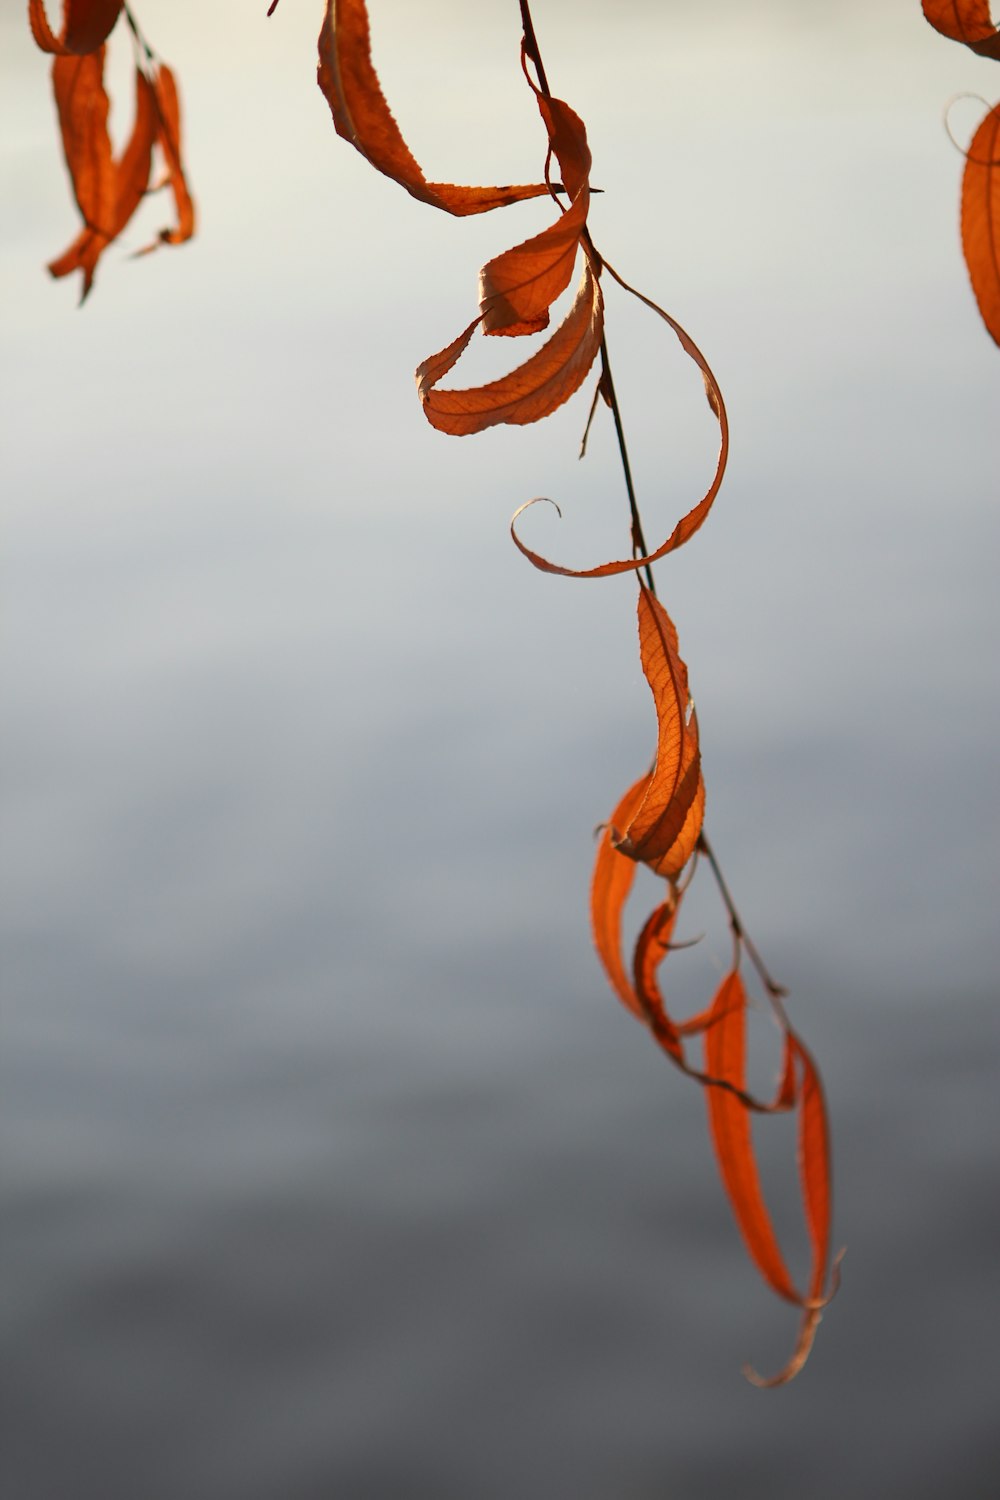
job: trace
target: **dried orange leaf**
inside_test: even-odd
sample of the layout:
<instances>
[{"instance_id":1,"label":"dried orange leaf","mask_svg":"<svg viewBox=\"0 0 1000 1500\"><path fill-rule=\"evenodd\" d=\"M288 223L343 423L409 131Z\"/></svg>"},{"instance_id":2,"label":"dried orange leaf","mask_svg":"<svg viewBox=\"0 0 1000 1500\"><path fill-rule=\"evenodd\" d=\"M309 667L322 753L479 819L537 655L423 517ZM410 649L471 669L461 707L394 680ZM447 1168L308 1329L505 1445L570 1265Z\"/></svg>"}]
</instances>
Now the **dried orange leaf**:
<instances>
[{"instance_id":1,"label":"dried orange leaf","mask_svg":"<svg viewBox=\"0 0 1000 1500\"><path fill-rule=\"evenodd\" d=\"M972 285L983 320L993 339L1000 345L1000 104L991 110L977 130L969 147L963 178L961 201L961 225L963 249Z\"/></svg>"},{"instance_id":2,"label":"dried orange leaf","mask_svg":"<svg viewBox=\"0 0 1000 1500\"><path fill-rule=\"evenodd\" d=\"M547 184L488 187L472 187L428 182L404 140L384 96L371 60L369 23L365 0L327 0L319 41L318 84L328 102L338 134L351 143L378 171L396 181L416 198L455 215L468 215L487 211L518 201L548 194Z\"/></svg>"},{"instance_id":3,"label":"dried orange leaf","mask_svg":"<svg viewBox=\"0 0 1000 1500\"><path fill-rule=\"evenodd\" d=\"M527 507L521 506L512 520L511 533L515 545L534 566L542 571L562 576L581 578L603 577L647 567L685 543L705 521L721 485L728 459L729 447L729 431L727 414L718 382L700 350L683 328L664 309L631 286L605 261L602 265L618 283L663 319L674 331L684 351L699 367L704 381L707 399L720 427L720 445L715 471L708 489L699 501L677 524L665 542L648 555L613 561L588 569L573 569L552 562L526 545L518 536L516 526L518 518Z\"/></svg>"},{"instance_id":4,"label":"dried orange leaf","mask_svg":"<svg viewBox=\"0 0 1000 1500\"><path fill-rule=\"evenodd\" d=\"M667 612L645 585L639 591L638 612L642 667L654 697L658 722L658 740L655 764L643 800L618 843L621 853L650 864L660 875L677 875L693 851L700 830L704 804L696 721L689 696L686 666L680 658L676 630Z\"/></svg>"},{"instance_id":5,"label":"dried orange leaf","mask_svg":"<svg viewBox=\"0 0 1000 1500\"><path fill-rule=\"evenodd\" d=\"M711 1133L722 1180L750 1256L771 1288L786 1300L801 1305L803 1299L791 1279L780 1250L762 1193L751 1134L751 1115L739 1097L729 1089L711 1087L706 1090ZM744 1091L746 1078L746 993L739 972L734 970L723 980L713 1005L718 1019L705 1030L705 1072Z\"/></svg>"},{"instance_id":6,"label":"dried orange leaf","mask_svg":"<svg viewBox=\"0 0 1000 1500\"><path fill-rule=\"evenodd\" d=\"M469 435L500 423L526 424L547 416L573 395L585 378L600 347L603 329L603 301L599 281L588 260L573 304L560 327L530 359L505 376L484 385L467 389L437 389L437 383L459 359L480 320L476 320L448 347L422 363L415 373L418 391L427 420L438 430L454 435Z\"/></svg>"},{"instance_id":7,"label":"dried orange leaf","mask_svg":"<svg viewBox=\"0 0 1000 1500\"><path fill-rule=\"evenodd\" d=\"M480 303L485 334L520 335L539 331L548 324L550 306L569 284L581 235L585 227L590 202L589 179L591 160L584 123L564 101L539 95L538 102L549 137L550 149L557 158L571 204L558 220L544 231L490 261L480 272Z\"/></svg>"},{"instance_id":8,"label":"dried orange leaf","mask_svg":"<svg viewBox=\"0 0 1000 1500\"><path fill-rule=\"evenodd\" d=\"M151 154L157 126L157 112L152 86L138 67L135 80L136 94L135 119L131 135L119 162L113 162L114 207L111 218L104 231L88 223L65 253L49 264L48 270L55 278L65 276L78 269L83 272L83 298L89 292L100 255L110 242L122 232L143 199L149 179Z\"/></svg>"},{"instance_id":9,"label":"dried orange leaf","mask_svg":"<svg viewBox=\"0 0 1000 1500\"><path fill-rule=\"evenodd\" d=\"M136 254L147 254L161 243L176 245L184 242L193 236L195 228L195 208L186 179L181 154L181 121L179 96L174 75L165 63L157 67L153 80L157 117L157 142L162 153L177 215L177 227L160 230L157 239Z\"/></svg>"},{"instance_id":10,"label":"dried orange leaf","mask_svg":"<svg viewBox=\"0 0 1000 1500\"><path fill-rule=\"evenodd\" d=\"M58 37L54 34L48 21L43 0L29 0L29 21L33 37L43 51L60 55L81 55L93 52L104 42L114 26L122 9L122 0L63 0L63 27Z\"/></svg>"},{"instance_id":11,"label":"dried orange leaf","mask_svg":"<svg viewBox=\"0 0 1000 1500\"><path fill-rule=\"evenodd\" d=\"M622 915L635 878L637 865L619 852L616 843L619 830L625 828L643 797L649 778L648 772L626 791L601 834L592 879L590 900L592 930L596 950L612 987L629 1010L644 1020L644 1012L627 974L622 951Z\"/></svg>"},{"instance_id":12,"label":"dried orange leaf","mask_svg":"<svg viewBox=\"0 0 1000 1500\"><path fill-rule=\"evenodd\" d=\"M1000 59L1000 31L992 20L989 0L923 0L923 11L928 22L944 36L962 43L981 55Z\"/></svg>"}]
</instances>

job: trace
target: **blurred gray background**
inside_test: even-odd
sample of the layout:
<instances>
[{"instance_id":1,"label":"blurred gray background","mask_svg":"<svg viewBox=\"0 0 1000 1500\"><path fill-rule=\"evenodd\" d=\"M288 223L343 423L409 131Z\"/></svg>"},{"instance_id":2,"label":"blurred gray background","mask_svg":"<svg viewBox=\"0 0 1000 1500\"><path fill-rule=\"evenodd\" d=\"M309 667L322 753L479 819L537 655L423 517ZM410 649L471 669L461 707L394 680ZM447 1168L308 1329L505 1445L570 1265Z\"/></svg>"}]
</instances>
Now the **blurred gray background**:
<instances>
[{"instance_id":1,"label":"blurred gray background","mask_svg":"<svg viewBox=\"0 0 1000 1500\"><path fill-rule=\"evenodd\" d=\"M941 125L947 98L965 89L995 99L1000 70L931 32L915 0L818 5L536 2L535 20L553 88L587 119L594 156L593 235L608 260L684 322L716 368L733 420L732 469L707 527L657 573L688 661L702 725L710 833L744 913L823 1067L836 1131L836 1243L849 1245L842 1290L799 1382L769 1395L741 1380L743 1359L773 1369L790 1349L795 1318L756 1281L715 1178L700 1093L670 1069L604 985L586 925L593 829L650 758L656 727L635 644L634 584L543 578L509 544L509 515L532 494L559 500L524 520L531 543L577 565L623 553L627 511L607 413L578 465L587 395L538 427L447 440L423 422L410 372L474 316L478 265L549 220L543 203L460 223L415 203L337 138L313 74L321 5L141 0L139 20L180 79L200 232L189 247L127 260L170 216L161 197L105 256L88 306L42 269L77 232L43 59L16 4L0 16L0 304L3 447L3 1133L6 1500L357 1500L432 1496L442 1500L707 1500L737 1486L745 1497L988 1497L997 1476L998 1258L996 664L1000 353L980 325L957 244L960 159ZM530 181L540 172L545 136L518 69L517 4L372 0L375 60L404 135L432 179ZM708 483L716 439L697 373L659 322L608 287L608 331L648 532L661 538ZM687 932L708 934L665 980L678 1013L699 1008L728 957L725 929L708 888L696 892ZM778 1218L798 1252L791 1133L776 1122L761 1135ZM454 383L498 373L524 352L501 340L469 353ZM131 99L128 44L117 37L109 70L119 99ZM966 140L985 106L962 102L950 118Z\"/></svg>"}]
</instances>

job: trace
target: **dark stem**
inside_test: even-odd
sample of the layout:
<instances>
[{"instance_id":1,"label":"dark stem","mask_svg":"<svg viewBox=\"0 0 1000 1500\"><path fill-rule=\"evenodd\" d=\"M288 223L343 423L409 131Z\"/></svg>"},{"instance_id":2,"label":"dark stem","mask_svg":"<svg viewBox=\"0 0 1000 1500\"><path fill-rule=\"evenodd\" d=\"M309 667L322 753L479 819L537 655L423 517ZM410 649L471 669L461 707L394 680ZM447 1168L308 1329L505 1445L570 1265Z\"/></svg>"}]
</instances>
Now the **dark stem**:
<instances>
[{"instance_id":1,"label":"dark stem","mask_svg":"<svg viewBox=\"0 0 1000 1500\"><path fill-rule=\"evenodd\" d=\"M758 950L745 929L711 845L702 830L696 848L708 861L728 914L737 959L741 947L746 951L766 991L778 1017L787 1025L781 1001L788 992L772 978ZM634 558L648 554L638 507L619 405L612 376L606 341L602 336L601 349L602 370L599 389L605 395L612 412L631 513L631 530ZM547 98L551 96L530 12L529 0L519 0L524 36L524 50L536 68L540 92ZM589 234L589 229L584 228L582 238L596 271L604 263ZM656 592L651 565L647 564L643 570L646 586L654 596Z\"/></svg>"},{"instance_id":2,"label":"dark stem","mask_svg":"<svg viewBox=\"0 0 1000 1500\"><path fill-rule=\"evenodd\" d=\"M141 32L129 5L126 2L123 6L123 13L137 45L141 49L149 63L155 63L155 54Z\"/></svg>"},{"instance_id":3,"label":"dark stem","mask_svg":"<svg viewBox=\"0 0 1000 1500\"><path fill-rule=\"evenodd\" d=\"M703 831L699 836L697 847L708 861L728 914L734 940L745 948L770 998L775 1004L781 1019L785 1019L779 1002L787 994L787 990L772 978L751 938L746 931L713 850Z\"/></svg>"}]
</instances>

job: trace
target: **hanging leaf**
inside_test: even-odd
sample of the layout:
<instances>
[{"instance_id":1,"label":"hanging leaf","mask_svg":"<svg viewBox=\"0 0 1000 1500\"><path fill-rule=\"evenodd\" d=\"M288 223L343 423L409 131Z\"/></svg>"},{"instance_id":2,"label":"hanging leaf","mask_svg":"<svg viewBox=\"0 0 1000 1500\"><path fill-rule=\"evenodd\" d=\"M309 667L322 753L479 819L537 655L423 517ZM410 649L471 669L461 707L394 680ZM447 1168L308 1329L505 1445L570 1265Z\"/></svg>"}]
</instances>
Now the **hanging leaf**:
<instances>
[{"instance_id":1,"label":"hanging leaf","mask_svg":"<svg viewBox=\"0 0 1000 1500\"><path fill-rule=\"evenodd\" d=\"M57 58L53 66L61 123L65 112L69 123L76 110L84 110L88 124L83 133L83 147L78 156L74 132L64 131L64 143L78 202L87 223L72 245L47 268L56 279L79 269L83 272L82 301L90 291L99 258L106 246L122 232L142 201L149 179L151 155L157 127L157 109L152 86L139 68L135 72L135 118L130 138L118 162L113 161L106 127L107 103L100 77L104 49L83 59ZM90 108L83 101L95 91L93 75L85 86L72 72L83 63L96 70L99 96ZM93 188L94 162L98 162L99 189ZM101 199L85 210L84 203L93 195ZM107 197L111 196L112 207L108 212Z\"/></svg>"},{"instance_id":2,"label":"hanging leaf","mask_svg":"<svg viewBox=\"0 0 1000 1500\"><path fill-rule=\"evenodd\" d=\"M676 629L667 612L647 587L640 587L638 605L641 662L653 696L658 720L658 741L655 765L642 801L617 845L624 854L648 864L658 873L666 876L677 875L690 857L700 833L704 804L704 790L701 777L697 722L689 696L686 667L679 655Z\"/></svg>"},{"instance_id":3,"label":"hanging leaf","mask_svg":"<svg viewBox=\"0 0 1000 1500\"><path fill-rule=\"evenodd\" d=\"M428 182L406 144L384 97L371 58L369 23L365 0L327 0L319 41L318 84L329 104L337 133L352 144L376 170L399 183L417 199L457 216L484 212L525 199L548 195L547 184L494 187L470 187Z\"/></svg>"},{"instance_id":4,"label":"hanging leaf","mask_svg":"<svg viewBox=\"0 0 1000 1500\"><path fill-rule=\"evenodd\" d=\"M438 430L453 435L469 435L500 423L526 424L548 416L576 392L591 367L600 348L603 329L603 302L599 282L587 260L575 302L561 325L532 358L502 378L470 389L437 389L437 382L454 366L481 320L477 318L452 344L423 363L416 371L417 388L427 420Z\"/></svg>"},{"instance_id":5,"label":"hanging leaf","mask_svg":"<svg viewBox=\"0 0 1000 1500\"><path fill-rule=\"evenodd\" d=\"M963 249L974 293L984 322L993 339L1000 345L1000 104L990 111L977 130L968 150L963 177L961 201L961 226Z\"/></svg>"},{"instance_id":6,"label":"hanging leaf","mask_svg":"<svg viewBox=\"0 0 1000 1500\"><path fill-rule=\"evenodd\" d=\"M155 240L138 251L138 255L148 254L160 244L178 245L191 238L195 230L195 207L188 186L181 156L181 120L179 96L174 75L167 65L161 63L156 69L153 80L157 120L156 141L162 153L166 170L166 182L173 195L177 217L177 227L162 229Z\"/></svg>"},{"instance_id":7,"label":"hanging leaf","mask_svg":"<svg viewBox=\"0 0 1000 1500\"><path fill-rule=\"evenodd\" d=\"M989 0L922 0L924 14L929 23L944 36L964 44L980 55L1000 59L1000 31L992 20Z\"/></svg>"},{"instance_id":8,"label":"hanging leaf","mask_svg":"<svg viewBox=\"0 0 1000 1500\"><path fill-rule=\"evenodd\" d=\"M43 0L29 0L28 12L32 34L38 46L44 51L62 56L87 54L95 51L107 38L114 26L122 9L122 0L62 0L63 27L57 37L49 25Z\"/></svg>"},{"instance_id":9,"label":"hanging leaf","mask_svg":"<svg viewBox=\"0 0 1000 1500\"><path fill-rule=\"evenodd\" d=\"M522 513L537 502L531 500L516 511L511 524L511 537L521 553L539 570L556 575L579 578L604 577L648 567L689 540L705 521L721 485L728 460L729 446L729 425L721 390L711 369L698 347L677 321L660 306L628 284L605 259L601 265L625 289L664 320L674 331L684 351L695 363L701 372L709 405L720 427L720 446L715 469L709 488L695 506L682 517L664 543L653 552L603 564L587 569L572 569L552 562L523 543L517 532L517 522Z\"/></svg>"}]
</instances>

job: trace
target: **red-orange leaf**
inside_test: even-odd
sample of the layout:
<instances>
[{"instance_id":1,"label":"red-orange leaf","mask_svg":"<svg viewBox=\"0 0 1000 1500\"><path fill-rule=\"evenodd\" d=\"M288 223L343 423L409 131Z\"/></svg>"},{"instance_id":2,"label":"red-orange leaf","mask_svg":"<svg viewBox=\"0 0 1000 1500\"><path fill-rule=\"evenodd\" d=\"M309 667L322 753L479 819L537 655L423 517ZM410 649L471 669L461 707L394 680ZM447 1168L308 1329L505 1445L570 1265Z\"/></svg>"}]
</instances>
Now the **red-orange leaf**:
<instances>
[{"instance_id":1,"label":"red-orange leaf","mask_svg":"<svg viewBox=\"0 0 1000 1500\"><path fill-rule=\"evenodd\" d=\"M416 198L455 215L477 214L524 199L547 195L549 188L544 184L492 187L472 187L428 182L405 143L384 96L371 60L369 24L365 0L327 0L319 41L318 83L330 106L336 130L380 172L399 183Z\"/></svg>"},{"instance_id":2,"label":"red-orange leaf","mask_svg":"<svg viewBox=\"0 0 1000 1500\"><path fill-rule=\"evenodd\" d=\"M135 81L136 93L135 120L130 138L119 161L112 163L114 200L111 216L102 230L92 223L87 224L66 252L48 265L53 277L65 276L78 269L83 272L83 298L89 292L100 255L107 246L126 226L144 196L149 178L151 154L157 126L157 111L152 87L143 73L137 68ZM72 61L57 59L55 68L72 67Z\"/></svg>"},{"instance_id":3,"label":"red-orange leaf","mask_svg":"<svg viewBox=\"0 0 1000 1500\"><path fill-rule=\"evenodd\" d=\"M585 378L600 348L603 329L603 300L598 279L587 260L575 302L556 331L530 359L505 376L481 386L467 389L437 389L437 382L454 366L481 320L477 318L454 342L419 366L415 374L418 391L427 420L438 430L454 435L469 435L500 423L527 424L547 416L573 395Z\"/></svg>"},{"instance_id":4,"label":"red-orange leaf","mask_svg":"<svg viewBox=\"0 0 1000 1500\"><path fill-rule=\"evenodd\" d=\"M727 414L719 385L704 356L684 329L665 310L624 281L607 261L602 265L616 281L664 320L674 331L684 351L698 366L702 374L709 405L719 424L720 432L720 446L714 475L707 491L695 506L678 522L665 542L648 555L613 561L588 569L572 569L552 562L526 545L517 534L516 523L525 506L516 512L511 525L511 534L516 546L533 565L542 571L567 577L588 578L602 577L647 567L685 543L700 527L706 519L721 485L728 459L729 445L729 431Z\"/></svg>"},{"instance_id":5,"label":"red-orange leaf","mask_svg":"<svg viewBox=\"0 0 1000 1500\"><path fill-rule=\"evenodd\" d=\"M138 253L143 254L155 249L158 243L177 245L191 238L195 229L195 206L188 187L181 155L182 142L180 104L175 78L170 68L163 63L157 67L153 82L157 114L157 140L166 166L167 180L173 195L177 217L177 227L161 229L156 240Z\"/></svg>"},{"instance_id":6,"label":"red-orange leaf","mask_svg":"<svg viewBox=\"0 0 1000 1500\"><path fill-rule=\"evenodd\" d=\"M43 51L60 55L81 55L93 52L104 42L114 26L122 9L122 0L63 0L63 25L58 37L54 34L48 21L43 0L29 0L29 21L34 39Z\"/></svg>"},{"instance_id":7,"label":"red-orange leaf","mask_svg":"<svg viewBox=\"0 0 1000 1500\"><path fill-rule=\"evenodd\" d=\"M992 20L989 0L922 0L925 17L933 27L946 37L965 44L980 55L1000 59L1000 31Z\"/></svg>"},{"instance_id":8,"label":"red-orange leaf","mask_svg":"<svg viewBox=\"0 0 1000 1500\"><path fill-rule=\"evenodd\" d=\"M751 1135L751 1116L742 1101L730 1090L711 1086L707 1091L710 1128L722 1179L747 1249L765 1280L783 1298L801 1306L803 1300L791 1279L779 1247L761 1189ZM705 1071L743 1091L746 1080L746 993L738 970L728 973L716 995L714 1007L717 1018L705 1031Z\"/></svg>"},{"instance_id":9,"label":"red-orange leaf","mask_svg":"<svg viewBox=\"0 0 1000 1500\"><path fill-rule=\"evenodd\" d=\"M592 929L596 950L612 987L629 1010L639 1018L644 1019L644 1012L626 971L622 950L622 914L633 884L637 867L634 861L621 854L616 846L620 831L626 827L643 796L650 777L648 772L626 791L601 834L592 879L590 900Z\"/></svg>"},{"instance_id":10,"label":"red-orange leaf","mask_svg":"<svg viewBox=\"0 0 1000 1500\"><path fill-rule=\"evenodd\" d=\"M686 667L679 655L677 633L668 613L645 585L639 591L638 612L642 667L654 697L658 722L658 741L655 765L640 806L617 844L623 854L647 863L658 873L668 877L678 874L691 855L700 832L704 806L704 786L701 778L697 723L689 697Z\"/></svg>"},{"instance_id":11,"label":"red-orange leaf","mask_svg":"<svg viewBox=\"0 0 1000 1500\"><path fill-rule=\"evenodd\" d=\"M961 224L963 249L972 285L984 323L995 341L1000 345L1000 104L991 110L977 130L969 148L963 178L961 205Z\"/></svg>"},{"instance_id":12,"label":"red-orange leaf","mask_svg":"<svg viewBox=\"0 0 1000 1500\"><path fill-rule=\"evenodd\" d=\"M570 207L546 230L488 262L480 272L480 303L485 334L519 335L539 331L548 324L550 306L569 284L580 238L586 224L590 198L589 179L591 156L583 121L564 101L535 93L548 135L550 148L559 163L564 185L571 198Z\"/></svg>"}]
</instances>

